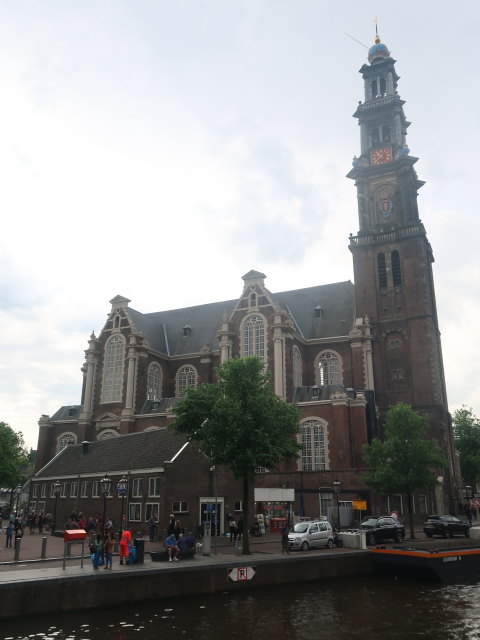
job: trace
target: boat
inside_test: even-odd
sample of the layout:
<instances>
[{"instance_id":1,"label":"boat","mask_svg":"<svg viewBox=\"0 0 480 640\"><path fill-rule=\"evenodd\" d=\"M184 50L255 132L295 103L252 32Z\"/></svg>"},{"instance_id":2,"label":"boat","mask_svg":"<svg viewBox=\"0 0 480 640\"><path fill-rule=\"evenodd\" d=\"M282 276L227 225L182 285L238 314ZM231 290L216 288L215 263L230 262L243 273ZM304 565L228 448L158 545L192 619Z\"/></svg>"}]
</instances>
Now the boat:
<instances>
[{"instance_id":1,"label":"boat","mask_svg":"<svg viewBox=\"0 0 480 640\"><path fill-rule=\"evenodd\" d=\"M373 565L376 573L398 577L444 581L456 580L465 578L469 579L480 578L480 547L466 547L439 549L425 549L409 547L394 547L389 548L385 547L377 547L370 550Z\"/></svg>"}]
</instances>

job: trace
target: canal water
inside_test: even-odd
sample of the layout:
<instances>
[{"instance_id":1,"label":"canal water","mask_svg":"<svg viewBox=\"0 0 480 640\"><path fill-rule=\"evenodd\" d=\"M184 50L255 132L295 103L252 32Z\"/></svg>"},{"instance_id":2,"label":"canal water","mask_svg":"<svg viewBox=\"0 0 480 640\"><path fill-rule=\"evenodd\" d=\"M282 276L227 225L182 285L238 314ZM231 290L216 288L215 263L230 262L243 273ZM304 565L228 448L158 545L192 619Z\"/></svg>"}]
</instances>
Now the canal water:
<instances>
[{"instance_id":1,"label":"canal water","mask_svg":"<svg viewBox=\"0 0 480 640\"><path fill-rule=\"evenodd\" d=\"M255 640L305 640L309 638L343 640L397 640L440 637L444 640L480 640L480 583L466 583L449 585L368 577L363 579L335 580L259 589L233 593L226 591L221 594L105 609L44 616L27 619L2 621L0 625L0 640L15 640L21 638L50 638L58 640L155 640L164 638L170 640Z\"/></svg>"}]
</instances>

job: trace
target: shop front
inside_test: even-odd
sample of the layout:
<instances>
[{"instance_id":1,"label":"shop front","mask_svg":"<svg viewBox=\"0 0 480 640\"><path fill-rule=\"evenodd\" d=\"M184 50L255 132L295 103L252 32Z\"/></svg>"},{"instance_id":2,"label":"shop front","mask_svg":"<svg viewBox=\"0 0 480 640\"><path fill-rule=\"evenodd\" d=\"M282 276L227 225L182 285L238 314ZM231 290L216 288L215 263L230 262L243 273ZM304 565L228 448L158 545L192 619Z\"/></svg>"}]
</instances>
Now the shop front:
<instances>
[{"instance_id":1,"label":"shop front","mask_svg":"<svg viewBox=\"0 0 480 640\"><path fill-rule=\"evenodd\" d=\"M280 532L285 525L291 526L293 515L293 506L295 498L295 494L294 489L276 488L255 488L255 508L256 518L261 533L265 533L265 531Z\"/></svg>"}]
</instances>

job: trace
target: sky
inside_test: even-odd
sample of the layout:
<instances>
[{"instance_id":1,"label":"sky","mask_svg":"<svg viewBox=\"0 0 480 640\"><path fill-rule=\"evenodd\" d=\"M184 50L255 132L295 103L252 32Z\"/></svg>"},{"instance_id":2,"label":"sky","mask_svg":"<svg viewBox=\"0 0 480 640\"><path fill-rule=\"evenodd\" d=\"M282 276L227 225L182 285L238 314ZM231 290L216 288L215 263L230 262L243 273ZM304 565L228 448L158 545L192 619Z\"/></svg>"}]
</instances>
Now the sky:
<instances>
[{"instance_id":1,"label":"sky","mask_svg":"<svg viewBox=\"0 0 480 640\"><path fill-rule=\"evenodd\" d=\"M130 298L130 306L144 313L236 298L242 293L242 276L252 268L267 274L266 287L275 292L354 279L347 237L358 232L355 183L345 177L360 146L358 124L352 116L364 93L360 69L376 33L373 18L377 16L379 34L394 56L409 129L408 142L420 179L427 182L419 193L419 210L435 256L434 275L450 411L468 405L480 416L480 343L476 323L480 317L479 216L477 177L480 123L479 51L480 3L466 0L461 12L429 0L401 3L305 0L0 0L0 419L24 434L26 446L36 448L40 414L52 415L60 406L80 403L84 354L91 331L101 332L115 294Z\"/></svg>"}]
</instances>

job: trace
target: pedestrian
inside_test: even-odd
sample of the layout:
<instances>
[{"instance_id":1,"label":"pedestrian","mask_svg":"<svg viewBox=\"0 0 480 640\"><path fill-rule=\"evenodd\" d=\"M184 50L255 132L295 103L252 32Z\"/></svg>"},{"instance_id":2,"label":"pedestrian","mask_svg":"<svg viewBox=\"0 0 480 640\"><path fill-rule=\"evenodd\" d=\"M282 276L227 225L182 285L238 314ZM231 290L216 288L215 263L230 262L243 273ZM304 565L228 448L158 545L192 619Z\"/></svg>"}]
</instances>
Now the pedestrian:
<instances>
[{"instance_id":1,"label":"pedestrian","mask_svg":"<svg viewBox=\"0 0 480 640\"><path fill-rule=\"evenodd\" d=\"M282 546L282 555L285 551L287 554L290 552L289 545L288 534L289 530L287 524L285 524L282 530L281 542Z\"/></svg>"},{"instance_id":2,"label":"pedestrian","mask_svg":"<svg viewBox=\"0 0 480 640\"><path fill-rule=\"evenodd\" d=\"M240 516L237 526L234 539L236 544L238 538L238 541L241 541L243 533L243 518L241 517Z\"/></svg>"},{"instance_id":3,"label":"pedestrian","mask_svg":"<svg viewBox=\"0 0 480 640\"><path fill-rule=\"evenodd\" d=\"M108 533L106 540L104 544L105 564L104 569L108 570L112 570L112 564L113 552L115 543L115 539L112 531L110 530Z\"/></svg>"},{"instance_id":4,"label":"pedestrian","mask_svg":"<svg viewBox=\"0 0 480 640\"><path fill-rule=\"evenodd\" d=\"M13 522L9 522L9 523L6 528L6 547L13 547L12 543L14 530L14 526Z\"/></svg>"},{"instance_id":5,"label":"pedestrian","mask_svg":"<svg viewBox=\"0 0 480 640\"><path fill-rule=\"evenodd\" d=\"M155 513L152 513L152 514L148 522L149 530L150 541L155 541L156 539L157 517Z\"/></svg>"},{"instance_id":6,"label":"pedestrian","mask_svg":"<svg viewBox=\"0 0 480 640\"><path fill-rule=\"evenodd\" d=\"M180 534L184 534L184 529L182 525L180 520L176 520L174 529L174 533L177 541L180 535Z\"/></svg>"},{"instance_id":7,"label":"pedestrian","mask_svg":"<svg viewBox=\"0 0 480 640\"><path fill-rule=\"evenodd\" d=\"M103 546L101 536L100 534L97 534L95 539L91 547L92 557L93 568L98 569L101 562L102 548Z\"/></svg>"},{"instance_id":8,"label":"pedestrian","mask_svg":"<svg viewBox=\"0 0 480 640\"><path fill-rule=\"evenodd\" d=\"M170 514L170 517L167 529L167 535L170 535L174 533L175 529L175 519L173 514Z\"/></svg>"},{"instance_id":9,"label":"pedestrian","mask_svg":"<svg viewBox=\"0 0 480 640\"><path fill-rule=\"evenodd\" d=\"M125 529L122 533L120 540L119 548L120 554L120 565L127 564L129 555L129 545L132 538L131 533L129 529Z\"/></svg>"},{"instance_id":10,"label":"pedestrian","mask_svg":"<svg viewBox=\"0 0 480 640\"><path fill-rule=\"evenodd\" d=\"M170 563L172 560L178 561L178 557L180 554L180 549L177 542L175 535L173 533L166 538L165 543Z\"/></svg>"},{"instance_id":11,"label":"pedestrian","mask_svg":"<svg viewBox=\"0 0 480 640\"><path fill-rule=\"evenodd\" d=\"M237 524L234 518L232 517L229 523L230 541L231 542L233 543L236 536L237 528Z\"/></svg>"},{"instance_id":12,"label":"pedestrian","mask_svg":"<svg viewBox=\"0 0 480 640\"><path fill-rule=\"evenodd\" d=\"M464 513L468 520L470 525L472 524L471 519L471 514L470 503L468 502L467 501L464 505Z\"/></svg>"}]
</instances>

